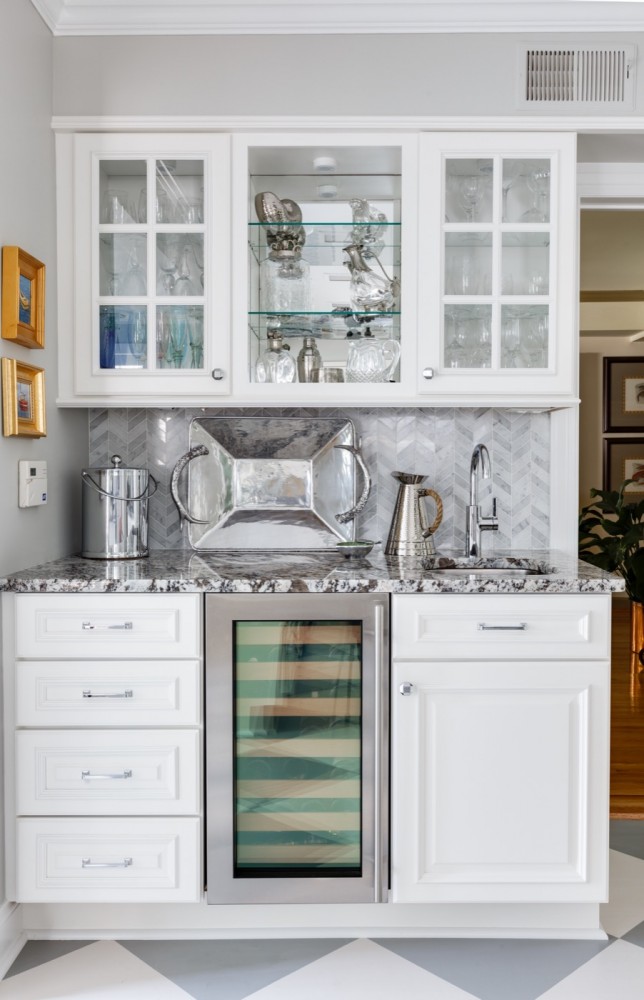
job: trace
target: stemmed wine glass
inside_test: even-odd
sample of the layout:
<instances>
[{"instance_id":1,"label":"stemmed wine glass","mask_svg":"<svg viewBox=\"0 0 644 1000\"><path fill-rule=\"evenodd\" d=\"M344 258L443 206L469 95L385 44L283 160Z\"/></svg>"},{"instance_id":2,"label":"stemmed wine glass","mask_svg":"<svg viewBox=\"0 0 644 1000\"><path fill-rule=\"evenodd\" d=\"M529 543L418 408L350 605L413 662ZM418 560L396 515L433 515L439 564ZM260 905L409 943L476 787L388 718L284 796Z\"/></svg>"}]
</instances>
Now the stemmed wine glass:
<instances>
[{"instance_id":1,"label":"stemmed wine glass","mask_svg":"<svg viewBox=\"0 0 644 1000\"><path fill-rule=\"evenodd\" d=\"M130 350L136 362L136 367L146 367L147 357L147 332L143 314L141 309L136 309L131 312L129 328L129 342Z\"/></svg>"},{"instance_id":2,"label":"stemmed wine glass","mask_svg":"<svg viewBox=\"0 0 644 1000\"><path fill-rule=\"evenodd\" d=\"M173 294L183 296L193 296L197 294L197 291L190 267L190 259L191 249L189 244L185 244L178 265L178 272L174 281Z\"/></svg>"},{"instance_id":3,"label":"stemmed wine glass","mask_svg":"<svg viewBox=\"0 0 644 1000\"><path fill-rule=\"evenodd\" d=\"M162 273L161 286L163 294L171 296L174 292L175 284L178 271L178 260L179 250L176 240L166 240L161 247L159 240L159 245L157 249L157 264L159 269Z\"/></svg>"},{"instance_id":4,"label":"stemmed wine glass","mask_svg":"<svg viewBox=\"0 0 644 1000\"><path fill-rule=\"evenodd\" d=\"M170 319L169 358L171 366L175 368L181 368L188 341L188 326L186 312L185 308L174 308Z\"/></svg>"},{"instance_id":5,"label":"stemmed wine glass","mask_svg":"<svg viewBox=\"0 0 644 1000\"><path fill-rule=\"evenodd\" d=\"M526 178L526 184L533 197L533 201L531 207L522 215L522 220L528 222L547 222L549 218L547 202L547 197L549 192L550 172L548 168L536 168L529 173Z\"/></svg>"},{"instance_id":6,"label":"stemmed wine glass","mask_svg":"<svg viewBox=\"0 0 644 1000\"><path fill-rule=\"evenodd\" d=\"M132 239L127 265L123 282L123 294L133 296L145 295L147 283L146 278L146 274L139 261L136 241Z\"/></svg>"},{"instance_id":7,"label":"stemmed wine glass","mask_svg":"<svg viewBox=\"0 0 644 1000\"><path fill-rule=\"evenodd\" d=\"M159 369L167 366L169 362L168 355L170 349L171 327L171 319L169 310L160 307L157 311L156 332L156 347L157 365Z\"/></svg>"},{"instance_id":8,"label":"stemmed wine glass","mask_svg":"<svg viewBox=\"0 0 644 1000\"><path fill-rule=\"evenodd\" d=\"M203 312L201 307L191 307L189 310L189 341L191 356L190 367L194 369L200 369L203 365Z\"/></svg>"},{"instance_id":9,"label":"stemmed wine glass","mask_svg":"<svg viewBox=\"0 0 644 1000\"><path fill-rule=\"evenodd\" d=\"M482 176L472 175L464 175L459 178L458 189L459 187L459 200L465 212L466 222L471 223L475 221L477 210L482 196L483 190L482 184L483 180Z\"/></svg>"}]
</instances>

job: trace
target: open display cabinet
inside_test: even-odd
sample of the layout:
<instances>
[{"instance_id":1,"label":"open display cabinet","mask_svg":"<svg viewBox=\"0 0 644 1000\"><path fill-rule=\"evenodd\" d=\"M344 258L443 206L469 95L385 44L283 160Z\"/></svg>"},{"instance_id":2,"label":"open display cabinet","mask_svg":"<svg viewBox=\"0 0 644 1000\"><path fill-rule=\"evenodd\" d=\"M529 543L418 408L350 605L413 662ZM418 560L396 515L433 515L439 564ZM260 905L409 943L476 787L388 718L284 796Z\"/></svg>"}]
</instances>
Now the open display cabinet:
<instances>
[{"instance_id":1,"label":"open display cabinet","mask_svg":"<svg viewBox=\"0 0 644 1000\"><path fill-rule=\"evenodd\" d=\"M400 399L406 383L412 383L414 341L408 324L415 307L415 159L416 139L390 136L329 137L295 135L275 137L234 137L233 183L236 212L245 214L244 235L239 224L233 225L237 267L246 276L234 288L235 355L239 360L235 376L235 396L286 403Z\"/></svg>"}]
</instances>

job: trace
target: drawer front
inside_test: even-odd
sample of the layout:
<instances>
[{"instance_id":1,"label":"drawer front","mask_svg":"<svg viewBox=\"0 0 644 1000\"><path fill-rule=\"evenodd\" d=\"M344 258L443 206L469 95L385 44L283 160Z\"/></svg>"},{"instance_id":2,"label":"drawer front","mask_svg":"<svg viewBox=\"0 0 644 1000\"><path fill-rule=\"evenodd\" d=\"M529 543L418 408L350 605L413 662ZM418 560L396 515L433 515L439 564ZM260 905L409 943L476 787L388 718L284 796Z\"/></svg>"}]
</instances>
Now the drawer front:
<instances>
[{"instance_id":1,"label":"drawer front","mask_svg":"<svg viewBox=\"0 0 644 1000\"><path fill-rule=\"evenodd\" d=\"M102 731L57 731L42 730L16 732L16 794L18 815L193 815L199 812L200 765L199 732L194 730Z\"/></svg>"},{"instance_id":2,"label":"drawer front","mask_svg":"<svg viewBox=\"0 0 644 1000\"><path fill-rule=\"evenodd\" d=\"M200 720L201 666L199 660L160 661L134 661L120 659L116 661L69 662L47 661L21 661L16 666L16 726L125 726L198 725Z\"/></svg>"},{"instance_id":3,"label":"drawer front","mask_svg":"<svg viewBox=\"0 0 644 1000\"><path fill-rule=\"evenodd\" d=\"M131 594L77 595L52 594L48 595L18 595L16 599L16 654L18 658L170 658L197 657L201 655L201 596L196 594L148 595Z\"/></svg>"},{"instance_id":4,"label":"drawer front","mask_svg":"<svg viewBox=\"0 0 644 1000\"><path fill-rule=\"evenodd\" d=\"M17 871L16 900L22 902L149 902L173 901L194 902L200 900L202 890L200 821L196 818L156 819L27 819L17 820Z\"/></svg>"},{"instance_id":5,"label":"drawer front","mask_svg":"<svg viewBox=\"0 0 644 1000\"><path fill-rule=\"evenodd\" d=\"M610 655L610 595L498 595L402 595L393 597L393 657L399 659L443 660L448 659L575 659L608 659Z\"/></svg>"}]
</instances>

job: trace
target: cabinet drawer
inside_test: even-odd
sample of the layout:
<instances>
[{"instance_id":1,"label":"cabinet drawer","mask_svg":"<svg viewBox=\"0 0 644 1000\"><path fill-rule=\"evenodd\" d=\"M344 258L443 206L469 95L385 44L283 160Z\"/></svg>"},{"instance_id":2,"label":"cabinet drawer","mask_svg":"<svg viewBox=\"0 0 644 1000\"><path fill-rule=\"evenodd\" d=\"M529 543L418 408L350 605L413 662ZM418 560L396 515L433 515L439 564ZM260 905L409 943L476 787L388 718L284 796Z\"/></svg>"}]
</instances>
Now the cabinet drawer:
<instances>
[{"instance_id":1,"label":"cabinet drawer","mask_svg":"<svg viewBox=\"0 0 644 1000\"><path fill-rule=\"evenodd\" d=\"M16 900L23 902L149 902L174 901L191 902L200 900L202 887L201 866L200 821L196 818L158 819L28 819L17 820L17 845Z\"/></svg>"},{"instance_id":2,"label":"cabinet drawer","mask_svg":"<svg viewBox=\"0 0 644 1000\"><path fill-rule=\"evenodd\" d=\"M559 595L545 596L501 595L402 595L393 597L393 657L397 659L513 659L608 659L610 654L610 595Z\"/></svg>"},{"instance_id":3,"label":"cabinet drawer","mask_svg":"<svg viewBox=\"0 0 644 1000\"><path fill-rule=\"evenodd\" d=\"M99 731L60 731L40 730L16 732L16 794L18 815L189 815L199 813L200 763L198 730Z\"/></svg>"},{"instance_id":4,"label":"cabinet drawer","mask_svg":"<svg viewBox=\"0 0 644 1000\"><path fill-rule=\"evenodd\" d=\"M16 726L127 726L198 725L200 720L200 662L196 660L136 661L120 659L116 661L67 662L51 661L22 661L16 664Z\"/></svg>"},{"instance_id":5,"label":"cabinet drawer","mask_svg":"<svg viewBox=\"0 0 644 1000\"><path fill-rule=\"evenodd\" d=\"M162 658L199 657L201 648L200 595L140 595L136 594L100 595L56 595L18 595L16 599L16 655L20 658L86 658L91 657Z\"/></svg>"}]
</instances>

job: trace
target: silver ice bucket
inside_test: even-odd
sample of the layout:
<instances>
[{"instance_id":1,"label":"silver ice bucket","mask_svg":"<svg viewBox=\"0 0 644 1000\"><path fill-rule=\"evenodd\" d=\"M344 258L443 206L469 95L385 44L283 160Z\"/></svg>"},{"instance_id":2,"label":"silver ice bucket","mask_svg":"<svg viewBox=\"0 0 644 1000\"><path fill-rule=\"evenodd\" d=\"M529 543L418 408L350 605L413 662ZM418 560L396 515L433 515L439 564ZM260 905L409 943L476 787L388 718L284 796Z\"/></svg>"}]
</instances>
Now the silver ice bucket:
<instances>
[{"instance_id":1,"label":"silver ice bucket","mask_svg":"<svg viewBox=\"0 0 644 1000\"><path fill-rule=\"evenodd\" d=\"M120 456L114 455L111 460L114 466L110 468L91 468L82 470L83 493L82 500L82 556L86 558L103 559L133 559L148 556L148 501L158 487L158 483L147 469L129 468L122 467Z\"/></svg>"}]
</instances>

